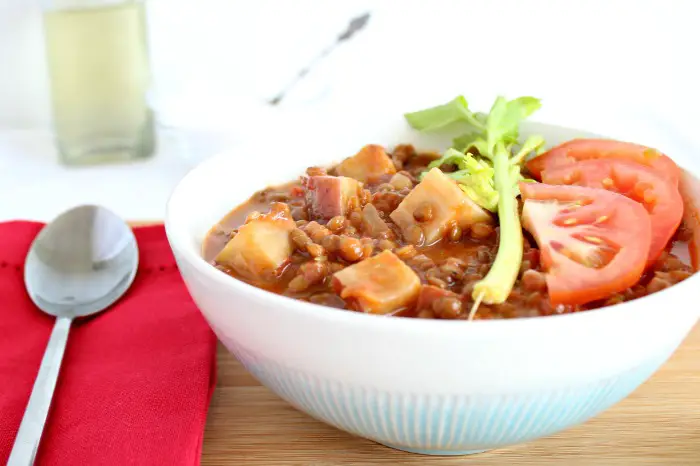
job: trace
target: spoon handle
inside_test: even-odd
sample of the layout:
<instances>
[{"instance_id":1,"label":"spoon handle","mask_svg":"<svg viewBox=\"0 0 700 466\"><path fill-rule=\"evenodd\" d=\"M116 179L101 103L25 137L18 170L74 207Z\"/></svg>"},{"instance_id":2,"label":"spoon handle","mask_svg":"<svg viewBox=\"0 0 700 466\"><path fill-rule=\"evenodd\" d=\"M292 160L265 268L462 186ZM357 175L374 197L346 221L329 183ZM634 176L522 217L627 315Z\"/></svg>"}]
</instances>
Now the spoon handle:
<instances>
[{"instance_id":1,"label":"spoon handle","mask_svg":"<svg viewBox=\"0 0 700 466\"><path fill-rule=\"evenodd\" d=\"M32 392L20 426L8 461L7 466L29 466L33 465L53 395L66 345L72 319L67 317L58 317L56 321L46 348Z\"/></svg>"}]
</instances>

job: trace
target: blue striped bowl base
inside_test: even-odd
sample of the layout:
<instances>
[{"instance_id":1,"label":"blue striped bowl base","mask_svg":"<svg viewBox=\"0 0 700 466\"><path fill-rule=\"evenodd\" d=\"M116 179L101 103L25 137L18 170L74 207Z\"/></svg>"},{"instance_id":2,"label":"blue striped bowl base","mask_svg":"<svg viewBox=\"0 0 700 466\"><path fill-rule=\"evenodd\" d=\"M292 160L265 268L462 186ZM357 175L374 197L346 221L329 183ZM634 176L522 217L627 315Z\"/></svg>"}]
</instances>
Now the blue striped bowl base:
<instances>
[{"instance_id":1,"label":"blue striped bowl base","mask_svg":"<svg viewBox=\"0 0 700 466\"><path fill-rule=\"evenodd\" d=\"M339 429L400 450L429 455L464 455L525 442L549 435L584 422L626 397L655 372L670 355L671 351L608 379L594 381L584 385L530 392L518 392L495 394L485 393L451 394L392 392L330 380L290 368L234 345L228 340L228 347L247 369L263 384L297 409Z\"/></svg>"}]
</instances>

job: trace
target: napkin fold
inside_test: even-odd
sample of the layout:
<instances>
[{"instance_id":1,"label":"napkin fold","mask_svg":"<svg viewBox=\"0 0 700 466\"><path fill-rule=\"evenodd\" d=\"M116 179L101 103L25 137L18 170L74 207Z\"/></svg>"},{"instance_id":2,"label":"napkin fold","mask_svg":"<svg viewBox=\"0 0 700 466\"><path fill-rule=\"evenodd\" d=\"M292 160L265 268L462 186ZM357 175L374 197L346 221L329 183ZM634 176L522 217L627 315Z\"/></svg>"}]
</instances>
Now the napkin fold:
<instances>
[{"instance_id":1,"label":"napkin fold","mask_svg":"<svg viewBox=\"0 0 700 466\"><path fill-rule=\"evenodd\" d=\"M39 466L150 465L196 465L200 463L203 434L208 406L216 381L216 339L191 299L179 274L162 226L148 226L134 229L140 252L140 266L133 285L126 295L108 310L91 318L74 321L53 401L35 463ZM54 321L35 307L25 291L23 279L23 265L30 244L43 225L32 222L0 223L0 464L6 463L27 403Z\"/></svg>"}]
</instances>

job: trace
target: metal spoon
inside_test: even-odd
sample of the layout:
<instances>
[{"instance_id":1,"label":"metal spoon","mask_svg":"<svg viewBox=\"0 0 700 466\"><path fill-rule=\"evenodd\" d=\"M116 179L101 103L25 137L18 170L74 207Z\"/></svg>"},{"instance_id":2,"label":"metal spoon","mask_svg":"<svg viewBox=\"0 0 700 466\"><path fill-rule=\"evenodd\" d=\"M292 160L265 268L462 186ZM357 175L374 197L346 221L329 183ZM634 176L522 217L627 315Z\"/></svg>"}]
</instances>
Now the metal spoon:
<instances>
[{"instance_id":1,"label":"metal spoon","mask_svg":"<svg viewBox=\"0 0 700 466\"><path fill-rule=\"evenodd\" d=\"M41 230L32 244L25 263L24 274L26 288L33 302L43 311L57 318L47 345L31 395L8 461L8 466L28 466L33 464L45 423L59 372L72 320L97 313L107 308L123 295L133 282L138 264L138 248L132 231L124 221L107 209L95 206L80 206L62 214Z\"/></svg>"}]
</instances>

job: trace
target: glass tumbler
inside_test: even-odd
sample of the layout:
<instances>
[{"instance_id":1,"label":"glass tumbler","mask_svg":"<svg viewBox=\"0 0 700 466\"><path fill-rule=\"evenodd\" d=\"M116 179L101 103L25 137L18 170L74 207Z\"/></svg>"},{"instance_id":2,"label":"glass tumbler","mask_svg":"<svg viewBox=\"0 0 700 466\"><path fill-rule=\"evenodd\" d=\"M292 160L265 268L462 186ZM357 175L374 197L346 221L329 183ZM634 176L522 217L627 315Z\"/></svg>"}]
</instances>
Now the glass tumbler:
<instances>
[{"instance_id":1,"label":"glass tumbler","mask_svg":"<svg viewBox=\"0 0 700 466\"><path fill-rule=\"evenodd\" d=\"M147 46L144 2L140 0L42 0L44 12L44 26L50 83L54 129L61 162L67 165L87 165L135 160L150 157L155 149L154 117L147 101L150 73Z\"/></svg>"}]
</instances>

